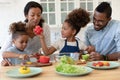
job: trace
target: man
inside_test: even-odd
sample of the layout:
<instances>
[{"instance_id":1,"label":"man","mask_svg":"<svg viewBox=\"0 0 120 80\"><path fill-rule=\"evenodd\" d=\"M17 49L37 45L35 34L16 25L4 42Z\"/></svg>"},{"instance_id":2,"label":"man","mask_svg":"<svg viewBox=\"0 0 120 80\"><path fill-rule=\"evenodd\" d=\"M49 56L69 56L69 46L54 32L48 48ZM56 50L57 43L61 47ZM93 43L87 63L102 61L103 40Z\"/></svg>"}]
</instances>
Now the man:
<instances>
[{"instance_id":1,"label":"man","mask_svg":"<svg viewBox=\"0 0 120 80\"><path fill-rule=\"evenodd\" d=\"M89 26L86 31L85 34L85 41L86 45L90 46L94 46L95 47L95 51L90 53L90 59L93 60L117 60L118 58L119 56L120 58L120 22L115 20L112 20L111 18L112 10L110 4L107 2L103 2L97 6L94 12L93 21L93 25ZM90 49L89 47L86 49Z\"/></svg>"}]
</instances>

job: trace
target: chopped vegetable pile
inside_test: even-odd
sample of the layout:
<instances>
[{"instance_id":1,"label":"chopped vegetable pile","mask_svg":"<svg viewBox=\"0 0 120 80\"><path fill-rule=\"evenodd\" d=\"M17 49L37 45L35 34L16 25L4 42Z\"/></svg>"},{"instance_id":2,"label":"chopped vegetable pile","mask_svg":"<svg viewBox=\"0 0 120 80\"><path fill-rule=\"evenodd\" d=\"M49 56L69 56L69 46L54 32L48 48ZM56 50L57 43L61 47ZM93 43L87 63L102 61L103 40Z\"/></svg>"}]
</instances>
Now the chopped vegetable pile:
<instances>
[{"instance_id":1,"label":"chopped vegetable pile","mask_svg":"<svg viewBox=\"0 0 120 80\"><path fill-rule=\"evenodd\" d=\"M67 64L74 64L75 63L73 59L70 57L65 55L60 58L60 62Z\"/></svg>"},{"instance_id":2,"label":"chopped vegetable pile","mask_svg":"<svg viewBox=\"0 0 120 80\"><path fill-rule=\"evenodd\" d=\"M56 71L66 73L77 73L75 74L80 73L84 73L88 71L84 68L85 67L74 65L72 64L74 64L74 60L68 56L62 56L60 60L60 62L56 67Z\"/></svg>"}]
</instances>

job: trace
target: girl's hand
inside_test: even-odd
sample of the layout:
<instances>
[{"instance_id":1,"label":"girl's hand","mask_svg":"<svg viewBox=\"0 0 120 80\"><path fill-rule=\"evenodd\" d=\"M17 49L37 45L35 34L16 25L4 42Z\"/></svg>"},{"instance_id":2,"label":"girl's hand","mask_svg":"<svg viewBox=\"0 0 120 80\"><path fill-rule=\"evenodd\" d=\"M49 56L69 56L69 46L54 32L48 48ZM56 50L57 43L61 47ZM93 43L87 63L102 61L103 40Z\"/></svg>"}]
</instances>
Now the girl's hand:
<instances>
[{"instance_id":1,"label":"girl's hand","mask_svg":"<svg viewBox=\"0 0 120 80\"><path fill-rule=\"evenodd\" d=\"M43 34L43 30L39 25L37 26L33 29L33 32L37 35L41 35L42 32Z\"/></svg>"},{"instance_id":2,"label":"girl's hand","mask_svg":"<svg viewBox=\"0 0 120 80\"><path fill-rule=\"evenodd\" d=\"M44 38L43 31L43 27L42 29L39 25L37 26L33 29L34 34L39 36L41 40L42 39Z\"/></svg>"},{"instance_id":3,"label":"girl's hand","mask_svg":"<svg viewBox=\"0 0 120 80\"><path fill-rule=\"evenodd\" d=\"M88 53L95 52L95 47L93 46L87 46L87 48L85 49Z\"/></svg>"},{"instance_id":4,"label":"girl's hand","mask_svg":"<svg viewBox=\"0 0 120 80\"><path fill-rule=\"evenodd\" d=\"M39 39L44 39L44 36L42 32L40 35L37 35L41 38Z\"/></svg>"},{"instance_id":5,"label":"girl's hand","mask_svg":"<svg viewBox=\"0 0 120 80\"><path fill-rule=\"evenodd\" d=\"M12 63L6 58L4 58L1 63L2 66L12 66Z\"/></svg>"},{"instance_id":6,"label":"girl's hand","mask_svg":"<svg viewBox=\"0 0 120 80\"><path fill-rule=\"evenodd\" d=\"M23 60L28 60L29 58L30 57L26 54L21 54L20 53L19 58Z\"/></svg>"}]
</instances>

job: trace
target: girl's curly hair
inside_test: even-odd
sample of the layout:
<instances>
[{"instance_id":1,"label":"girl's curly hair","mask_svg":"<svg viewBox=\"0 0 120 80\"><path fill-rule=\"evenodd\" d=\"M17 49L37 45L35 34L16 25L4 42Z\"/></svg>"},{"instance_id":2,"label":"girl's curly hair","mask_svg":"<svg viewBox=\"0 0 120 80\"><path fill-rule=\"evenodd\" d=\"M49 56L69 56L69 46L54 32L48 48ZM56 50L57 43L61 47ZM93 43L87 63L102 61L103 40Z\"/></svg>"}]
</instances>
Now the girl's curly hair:
<instances>
[{"instance_id":1,"label":"girl's curly hair","mask_svg":"<svg viewBox=\"0 0 120 80\"><path fill-rule=\"evenodd\" d=\"M86 26L90 21L90 16L89 18L90 15L87 11L81 8L77 8L79 9L75 9L71 12L70 12L65 20L65 22L69 23L70 24L72 28L76 30L76 34L75 35L79 32L81 28Z\"/></svg>"},{"instance_id":2,"label":"girl's curly hair","mask_svg":"<svg viewBox=\"0 0 120 80\"><path fill-rule=\"evenodd\" d=\"M9 30L12 35L12 39L16 39L18 36L23 35L28 35L26 31L26 24L20 21L21 22L15 22L11 24L10 25Z\"/></svg>"}]
</instances>

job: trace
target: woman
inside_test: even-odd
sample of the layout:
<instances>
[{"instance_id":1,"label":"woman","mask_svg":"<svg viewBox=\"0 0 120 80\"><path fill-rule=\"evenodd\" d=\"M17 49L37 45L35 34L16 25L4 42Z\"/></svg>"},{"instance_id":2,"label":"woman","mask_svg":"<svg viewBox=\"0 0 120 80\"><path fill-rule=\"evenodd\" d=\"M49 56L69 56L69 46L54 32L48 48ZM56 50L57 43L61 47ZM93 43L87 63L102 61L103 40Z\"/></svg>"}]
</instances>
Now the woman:
<instances>
[{"instance_id":1,"label":"woman","mask_svg":"<svg viewBox=\"0 0 120 80\"><path fill-rule=\"evenodd\" d=\"M50 29L48 25L44 23L44 19L43 21L41 14L42 15L43 10L41 5L39 3L32 1L31 1L27 3L24 9L24 13L26 20L25 19L26 25L26 31L28 34L30 38L28 42L28 44L25 50L29 51L30 55L32 53L38 52L41 47L40 41L39 37L34 34L33 30L37 24L38 25L41 26L43 28L44 32L43 34L45 35L45 40L48 46L50 45ZM12 46L12 38L11 36L13 35L10 35L8 39L2 47L1 50L3 57L3 58L7 58L8 57L7 54L10 54L16 56L14 57L19 57L15 55L17 54L15 53L5 51L8 50L6 49ZM9 65L7 64L8 62L9 61L5 62L7 61L2 61L2 65ZM3 63L4 62L6 63Z\"/></svg>"}]
</instances>

